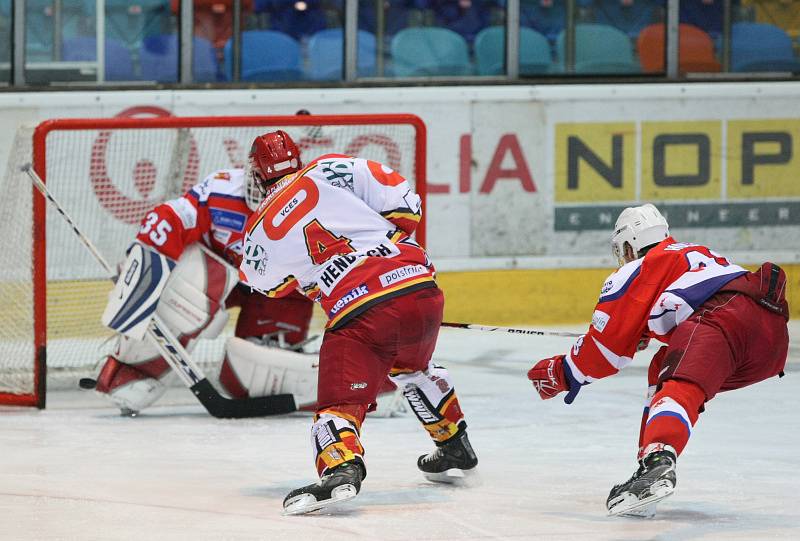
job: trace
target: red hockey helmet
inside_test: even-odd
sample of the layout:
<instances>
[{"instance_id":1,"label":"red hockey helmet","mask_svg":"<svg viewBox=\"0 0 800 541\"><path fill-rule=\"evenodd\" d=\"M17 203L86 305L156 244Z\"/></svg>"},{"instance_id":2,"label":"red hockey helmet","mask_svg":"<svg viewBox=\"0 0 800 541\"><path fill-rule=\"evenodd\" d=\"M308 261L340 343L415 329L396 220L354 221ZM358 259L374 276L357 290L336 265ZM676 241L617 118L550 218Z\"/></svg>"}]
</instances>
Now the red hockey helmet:
<instances>
[{"instance_id":1,"label":"red hockey helmet","mask_svg":"<svg viewBox=\"0 0 800 541\"><path fill-rule=\"evenodd\" d=\"M281 129L255 137L249 155L250 174L261 192L265 194L268 187L275 183L278 179L286 175L300 170L302 166L299 149L289 135Z\"/></svg>"}]
</instances>

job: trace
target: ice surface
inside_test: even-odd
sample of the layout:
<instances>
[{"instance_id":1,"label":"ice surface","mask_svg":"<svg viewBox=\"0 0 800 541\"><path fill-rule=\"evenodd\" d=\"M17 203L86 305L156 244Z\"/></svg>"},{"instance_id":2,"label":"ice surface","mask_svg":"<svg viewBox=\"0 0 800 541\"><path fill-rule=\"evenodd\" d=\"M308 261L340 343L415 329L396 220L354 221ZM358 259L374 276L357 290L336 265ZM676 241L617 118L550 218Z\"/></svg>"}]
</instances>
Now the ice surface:
<instances>
[{"instance_id":1,"label":"ice surface","mask_svg":"<svg viewBox=\"0 0 800 541\"><path fill-rule=\"evenodd\" d=\"M662 502L654 520L606 517L604 503L611 486L632 474L648 359L643 354L621 374L584 388L571 407L559 400L539 401L524 375L532 360L565 351L571 340L444 329L434 358L451 369L470 426L470 437L479 457L480 484L469 488L442 487L425 481L415 467L416 457L432 447L414 417L366 420L363 436L369 473L360 496L338 509L314 516L282 517L281 503L286 492L314 479L309 439L310 418L305 415L249 420L214 420L183 389L174 389L162 403L136 418L122 418L92 393L53 393L48 410L0 409L0 540L87 539L170 539L215 540L230 539L319 540L528 539L589 540L800 539L799 471L800 427L800 351L795 340L786 377L718 396L707 407L679 464L676 494ZM800 326L792 324L793 338L800 338Z\"/></svg>"}]
</instances>

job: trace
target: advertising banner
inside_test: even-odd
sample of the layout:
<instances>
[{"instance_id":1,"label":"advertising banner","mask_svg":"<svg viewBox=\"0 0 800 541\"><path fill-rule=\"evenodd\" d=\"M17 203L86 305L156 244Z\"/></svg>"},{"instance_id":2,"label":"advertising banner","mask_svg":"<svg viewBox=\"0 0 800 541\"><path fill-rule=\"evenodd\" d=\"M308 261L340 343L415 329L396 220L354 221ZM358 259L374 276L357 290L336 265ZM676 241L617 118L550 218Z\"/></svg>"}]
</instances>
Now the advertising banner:
<instances>
[{"instance_id":1,"label":"advertising banner","mask_svg":"<svg viewBox=\"0 0 800 541\"><path fill-rule=\"evenodd\" d=\"M54 117L97 117L135 114L204 115L292 114L302 107L316 114L409 112L421 116L428 128L428 248L446 269L498 268L538 267L549 265L549 258L609 264L608 239L618 212L624 207L653 201L666 214L677 237L713 245L722 252L800 252L800 122L800 83L744 83L709 85L582 85L539 87L451 87L447 88L182 91L0 94L0 112L8 128L0 136L0 159L8 164L29 161L30 148L17 129ZM236 147L221 146L217 155L186 161L195 170L175 173L187 182L186 174L200 179L211 169L241 165L247 141L238 141ZM111 185L105 187L146 203L156 195L134 181L145 173L130 166L127 180L124 173L108 175ZM145 155L128 157L138 165L148 162ZM175 164L150 164L156 167L176 168ZM115 150L113 140L107 143L107 153ZM121 167L109 156L109 168Z\"/></svg>"}]
</instances>

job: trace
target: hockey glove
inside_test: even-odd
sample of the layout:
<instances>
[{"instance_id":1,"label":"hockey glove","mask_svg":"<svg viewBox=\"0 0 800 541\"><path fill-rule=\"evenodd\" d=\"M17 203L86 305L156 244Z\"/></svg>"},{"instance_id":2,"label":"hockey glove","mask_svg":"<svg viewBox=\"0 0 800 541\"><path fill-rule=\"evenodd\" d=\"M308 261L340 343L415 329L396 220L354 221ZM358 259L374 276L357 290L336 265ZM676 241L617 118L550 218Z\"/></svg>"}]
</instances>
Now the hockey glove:
<instances>
[{"instance_id":1,"label":"hockey glove","mask_svg":"<svg viewBox=\"0 0 800 541\"><path fill-rule=\"evenodd\" d=\"M553 357L539 361L536 365L528 371L528 377L539 394L542 399L549 399L564 391L569 391L563 401L567 404L571 404L574 400L583 384L579 383L574 377L566 361L566 355L558 355Z\"/></svg>"}]
</instances>

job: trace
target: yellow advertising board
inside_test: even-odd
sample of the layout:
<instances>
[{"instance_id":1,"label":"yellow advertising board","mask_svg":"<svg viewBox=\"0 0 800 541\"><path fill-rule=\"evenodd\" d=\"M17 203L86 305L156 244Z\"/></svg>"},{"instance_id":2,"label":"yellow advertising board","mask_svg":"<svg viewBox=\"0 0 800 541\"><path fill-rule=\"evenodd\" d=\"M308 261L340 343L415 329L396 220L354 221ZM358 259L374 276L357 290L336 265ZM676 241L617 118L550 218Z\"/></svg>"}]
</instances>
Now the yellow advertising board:
<instances>
[{"instance_id":1,"label":"yellow advertising board","mask_svg":"<svg viewBox=\"0 0 800 541\"><path fill-rule=\"evenodd\" d=\"M641 126L641 199L646 201L685 199L719 199L721 192L721 163L719 150L721 146L721 122L643 122Z\"/></svg>"},{"instance_id":2,"label":"yellow advertising board","mask_svg":"<svg viewBox=\"0 0 800 541\"><path fill-rule=\"evenodd\" d=\"M555 176L556 182L555 201L560 202L584 202L630 200L635 198L635 161L634 156L636 136L636 123L572 123L556 124L556 159Z\"/></svg>"},{"instance_id":3,"label":"yellow advertising board","mask_svg":"<svg viewBox=\"0 0 800 541\"><path fill-rule=\"evenodd\" d=\"M800 158L794 148L800 140L800 119L776 119L614 122L610 123L560 123L555 125L555 231L576 231L608 228L608 217L616 215L625 206L647 201L658 203L670 213L670 220L677 227L775 226L796 224L800 205Z\"/></svg>"},{"instance_id":4,"label":"yellow advertising board","mask_svg":"<svg viewBox=\"0 0 800 541\"><path fill-rule=\"evenodd\" d=\"M728 198L755 198L800 197L800 159L796 147L800 141L800 119L782 119L780 120L732 120L727 122L727 158Z\"/></svg>"}]
</instances>

